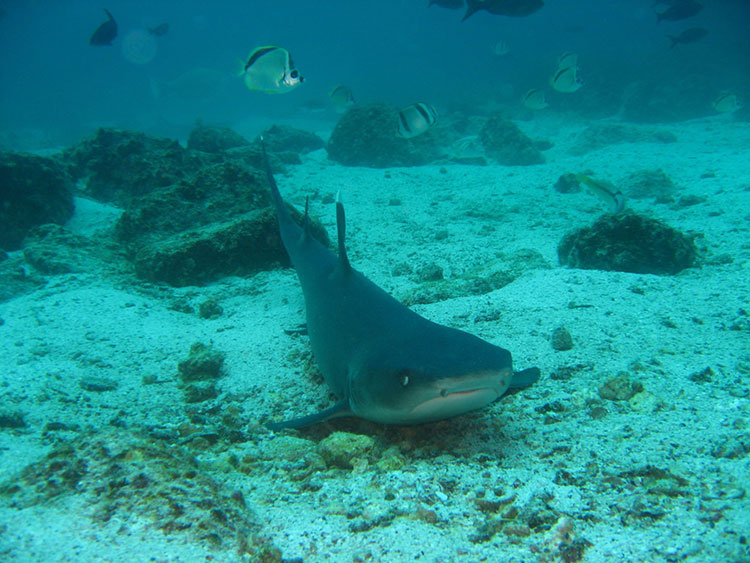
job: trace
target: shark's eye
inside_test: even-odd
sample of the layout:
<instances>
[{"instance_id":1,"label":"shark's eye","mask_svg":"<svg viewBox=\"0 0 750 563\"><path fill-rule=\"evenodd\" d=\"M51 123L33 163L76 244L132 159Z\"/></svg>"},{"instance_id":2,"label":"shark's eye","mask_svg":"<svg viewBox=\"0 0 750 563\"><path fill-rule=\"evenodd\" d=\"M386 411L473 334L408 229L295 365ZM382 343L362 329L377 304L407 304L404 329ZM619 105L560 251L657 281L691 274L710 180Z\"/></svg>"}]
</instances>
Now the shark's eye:
<instances>
[{"instance_id":1,"label":"shark's eye","mask_svg":"<svg viewBox=\"0 0 750 563\"><path fill-rule=\"evenodd\" d=\"M410 381L410 376L408 370L404 370L399 372L398 371L397 376L398 380L402 387L406 387L409 385Z\"/></svg>"}]
</instances>

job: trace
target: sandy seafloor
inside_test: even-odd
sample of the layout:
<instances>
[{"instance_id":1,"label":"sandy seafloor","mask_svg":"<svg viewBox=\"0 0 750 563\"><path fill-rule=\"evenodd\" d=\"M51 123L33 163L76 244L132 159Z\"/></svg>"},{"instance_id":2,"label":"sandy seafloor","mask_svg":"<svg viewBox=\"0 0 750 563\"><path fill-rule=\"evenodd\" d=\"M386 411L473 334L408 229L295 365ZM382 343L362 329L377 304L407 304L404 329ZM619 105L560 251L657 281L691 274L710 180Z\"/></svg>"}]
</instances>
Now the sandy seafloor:
<instances>
[{"instance_id":1,"label":"sandy seafloor","mask_svg":"<svg viewBox=\"0 0 750 563\"><path fill-rule=\"evenodd\" d=\"M619 143L577 157L569 153L572 136L585 125L549 116L520 124L526 133L555 142L544 165L525 167L438 165L387 169L347 168L327 161L324 150L310 154L277 181L287 200L299 206L307 195L343 193L347 213L349 256L354 266L398 298L417 285L413 276L392 276L396 264L439 264L449 279L525 248L539 252L551 267L528 270L507 286L486 295L457 298L414 308L427 318L474 333L513 352L515 367L540 366L542 379L531 388L460 418L412 428L393 428L342 420L306 431L272 433L260 423L313 412L331 403L327 389L304 368L309 351L306 338L284 333L303 322L304 301L293 270L281 270L222 280L206 287L164 288L101 272L52 276L42 289L0 304L0 391L4 408L23 413L27 427L0 431L0 481L12 483L24 466L42 458L61 440L73 440L80 431L100 430L123 436L147 428L176 429L187 422L176 366L198 340L227 354L216 406L232 404L248 440L192 450L204 472L228 491L239 490L286 561L577 561L575 554L560 552L561 540L583 547L582 561L750 561L750 125L723 116L657 127L676 134L677 143ZM687 206L632 199L628 207L688 233L701 233L697 243L706 251L701 265L671 277L577 270L558 266L556 247L564 233L592 223L606 208L589 193L560 194L551 187L562 173L589 169L616 183L634 171L660 168L680 187L676 196L705 195L705 202ZM0 560L14 561L242 561L234 548L213 548L183 532L164 533L136 511L103 522L90 517L96 507L73 492L20 509L0 502ZM320 467L304 472L317 443L335 429L373 436L379 452L355 461L354 468ZM81 200L69 228L84 235L103 234L117 216L113 210ZM645 389L627 402L600 399L599 385L623 371ZM208 320L168 308L177 297L194 304L212 297L225 309L220 319ZM334 236L335 207L314 196L311 209ZM115 391L89 392L79 388L80 379L94 376L118 381ZM570 351L554 351L549 336L564 325L575 340ZM377 465L390 446L397 446L397 466ZM553 521L529 533L530 518L553 514ZM577 365L570 380L552 379L552 372ZM501 517L512 519L516 519L498 533L486 533ZM75 430L42 432L52 420ZM225 460L245 459L240 472Z\"/></svg>"}]
</instances>

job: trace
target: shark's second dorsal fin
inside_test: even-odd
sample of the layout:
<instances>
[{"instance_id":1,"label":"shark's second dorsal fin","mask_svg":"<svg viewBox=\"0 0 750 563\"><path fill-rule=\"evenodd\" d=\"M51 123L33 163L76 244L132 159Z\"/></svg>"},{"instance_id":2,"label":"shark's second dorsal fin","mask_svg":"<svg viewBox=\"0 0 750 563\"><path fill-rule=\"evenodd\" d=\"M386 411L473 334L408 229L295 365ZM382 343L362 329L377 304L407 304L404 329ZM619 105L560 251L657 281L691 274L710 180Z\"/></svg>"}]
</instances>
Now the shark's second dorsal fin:
<instances>
[{"instance_id":1,"label":"shark's second dorsal fin","mask_svg":"<svg viewBox=\"0 0 750 563\"><path fill-rule=\"evenodd\" d=\"M336 212L337 226L338 246L339 266L344 272L352 269L347 255L345 241L346 224L344 207L341 198L340 192L337 192L336 197Z\"/></svg>"}]
</instances>

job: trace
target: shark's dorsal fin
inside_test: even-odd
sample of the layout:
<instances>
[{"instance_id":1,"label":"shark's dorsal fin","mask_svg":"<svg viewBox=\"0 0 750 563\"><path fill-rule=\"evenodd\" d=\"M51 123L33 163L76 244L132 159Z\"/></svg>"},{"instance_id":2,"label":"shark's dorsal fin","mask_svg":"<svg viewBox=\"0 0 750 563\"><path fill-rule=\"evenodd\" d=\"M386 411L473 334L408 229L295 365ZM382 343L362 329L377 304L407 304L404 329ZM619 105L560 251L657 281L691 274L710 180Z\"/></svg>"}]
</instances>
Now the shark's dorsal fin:
<instances>
[{"instance_id":1,"label":"shark's dorsal fin","mask_svg":"<svg viewBox=\"0 0 750 563\"><path fill-rule=\"evenodd\" d=\"M344 208L340 192L337 192L336 197L336 213L337 225L338 247L339 266L343 272L351 269L351 266L348 257L345 244L346 224Z\"/></svg>"},{"instance_id":2,"label":"shark's dorsal fin","mask_svg":"<svg viewBox=\"0 0 750 563\"><path fill-rule=\"evenodd\" d=\"M311 223L309 219L309 197L306 196L305 201L305 208L303 222L304 239L309 240L311 233Z\"/></svg>"}]
</instances>

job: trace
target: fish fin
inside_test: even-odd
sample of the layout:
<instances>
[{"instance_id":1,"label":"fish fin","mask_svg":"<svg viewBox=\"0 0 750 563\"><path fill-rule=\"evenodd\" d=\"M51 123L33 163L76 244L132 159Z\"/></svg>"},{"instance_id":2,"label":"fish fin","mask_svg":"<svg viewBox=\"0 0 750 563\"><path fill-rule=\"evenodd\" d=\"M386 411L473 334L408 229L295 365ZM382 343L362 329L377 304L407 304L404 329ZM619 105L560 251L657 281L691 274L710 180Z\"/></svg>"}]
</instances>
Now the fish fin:
<instances>
[{"instance_id":1,"label":"fish fin","mask_svg":"<svg viewBox=\"0 0 750 563\"><path fill-rule=\"evenodd\" d=\"M104 8L104 10L110 20L114 21L114 19L112 15L109 11L108 9Z\"/></svg>"},{"instance_id":2,"label":"fish fin","mask_svg":"<svg viewBox=\"0 0 750 563\"><path fill-rule=\"evenodd\" d=\"M467 0L467 9L461 21L463 22L476 12L481 9L481 3L477 0Z\"/></svg>"},{"instance_id":3,"label":"fish fin","mask_svg":"<svg viewBox=\"0 0 750 563\"><path fill-rule=\"evenodd\" d=\"M263 137L261 136L260 140L261 144L263 160L268 182L270 186L273 204L275 208L281 234L285 247L294 240L299 238L305 235L301 228L294 222L279 191L271 170L269 161Z\"/></svg>"},{"instance_id":4,"label":"fish fin","mask_svg":"<svg viewBox=\"0 0 750 563\"><path fill-rule=\"evenodd\" d=\"M318 413L313 414L289 420L266 424L268 428L275 431L290 428L300 428L305 427L339 417L351 416L354 414L349 407L349 403L348 399L344 399L332 406Z\"/></svg>"},{"instance_id":5,"label":"fish fin","mask_svg":"<svg viewBox=\"0 0 750 563\"><path fill-rule=\"evenodd\" d=\"M337 192L336 197L336 211L337 227L338 247L339 265L343 272L351 269L351 267L346 250L345 239L346 224L344 207L341 198L340 192Z\"/></svg>"},{"instance_id":6,"label":"fish fin","mask_svg":"<svg viewBox=\"0 0 750 563\"><path fill-rule=\"evenodd\" d=\"M514 372L510 384L509 388L514 389L526 388L535 383L540 378L540 371L538 367L533 367Z\"/></svg>"}]
</instances>

